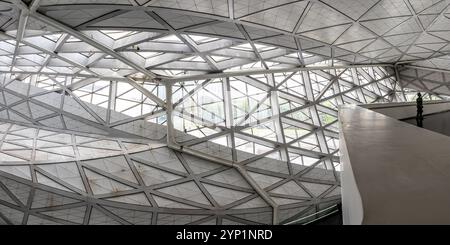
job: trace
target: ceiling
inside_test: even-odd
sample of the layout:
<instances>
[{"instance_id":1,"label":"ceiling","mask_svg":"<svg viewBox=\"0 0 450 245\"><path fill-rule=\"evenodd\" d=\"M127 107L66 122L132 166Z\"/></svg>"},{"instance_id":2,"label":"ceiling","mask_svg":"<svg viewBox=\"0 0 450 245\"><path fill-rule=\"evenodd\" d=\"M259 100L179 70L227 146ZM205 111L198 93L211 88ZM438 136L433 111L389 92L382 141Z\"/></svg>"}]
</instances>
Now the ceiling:
<instances>
[{"instance_id":1,"label":"ceiling","mask_svg":"<svg viewBox=\"0 0 450 245\"><path fill-rule=\"evenodd\" d=\"M88 153L106 137L142 137L146 140L167 141L163 156L157 156L164 161L166 174L180 174L178 170L170 169L173 163L205 169L213 165L194 162L181 156L176 162L171 156L174 143L183 146L178 150L220 163L225 172L232 166L239 171L219 177L227 183L215 184L230 190L208 189L213 180L197 175L195 168L183 175L189 186L179 186L181 182L163 183L171 191L160 196L185 205L198 205L197 194L220 202L204 208L223 208L227 217L245 223L266 223L277 222L275 214L269 211L281 205L279 221L295 218L326 207L329 202L340 199L338 105L345 104L407 101L414 97L415 90L404 90L408 86L429 91L428 98L434 99L433 92L450 93L450 88L444 84L446 77L436 85L432 82L415 82L436 74L422 73L412 70L396 70L395 64L405 63L436 68L445 68L449 51L450 30L448 8L450 1L403 0L343 0L303 1L281 0L129 0L0 1L0 120L34 126L24 133L10 124L5 132L10 134L3 145L2 154L35 164L43 155L61 162L61 157L74 157L65 151L38 146L16 148L31 138L20 134L34 134L35 141L44 140L38 133L48 127L62 133L76 131L85 134L100 134L99 138L76 145L78 135L65 137L64 143L51 147L66 150L66 143L75 149L84 149L83 156L103 158L109 162L109 156ZM65 183L66 179L42 168L33 166L36 171L51 177L35 179L35 183ZM251 211L244 219L232 217L234 205L244 204ZM239 187L235 174L248 180L254 189ZM123 178L98 168L94 170L119 183ZM259 195L270 205L262 208L251 199ZM189 221L195 223L215 221L213 216ZM164 208L173 208L172 203L151 203ZM80 174L85 179L107 179ZM137 189L146 183L135 184L124 181ZM179 216L172 215L173 223L182 221ZM216 224L226 224L226 219L219 217ZM136 160L126 152L122 154L126 159ZM62 164L45 162L48 168ZM179 214L178 210L162 210L167 213ZM403 83L398 79L396 71L403 75ZM153 223L161 223L159 218L152 218ZM98 185L104 188L109 182L105 181ZM235 199L232 205L224 201ZM130 207L114 204L116 208ZM19 171L6 169L13 174ZM250 216L258 212L257 218Z\"/></svg>"},{"instance_id":2,"label":"ceiling","mask_svg":"<svg viewBox=\"0 0 450 245\"><path fill-rule=\"evenodd\" d=\"M141 1L135 0L57 1L43 0L42 1L0 1L0 26L4 32L0 34L0 71L6 72L74 74L111 78L135 79L168 77L219 72L232 70L300 67L313 65L407 63L434 58L443 57L450 52L450 0L372 0L368 1L346 0L297 1L287 0L270 1L242 0L163 0Z\"/></svg>"}]
</instances>

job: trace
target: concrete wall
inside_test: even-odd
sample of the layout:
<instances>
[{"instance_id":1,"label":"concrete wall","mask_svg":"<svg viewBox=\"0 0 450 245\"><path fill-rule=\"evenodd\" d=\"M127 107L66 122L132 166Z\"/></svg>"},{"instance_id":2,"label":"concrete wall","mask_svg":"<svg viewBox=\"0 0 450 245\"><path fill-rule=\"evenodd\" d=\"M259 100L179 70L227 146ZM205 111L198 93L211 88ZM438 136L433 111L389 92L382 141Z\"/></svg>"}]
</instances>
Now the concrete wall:
<instances>
[{"instance_id":1,"label":"concrete wall","mask_svg":"<svg viewBox=\"0 0 450 245\"><path fill-rule=\"evenodd\" d=\"M339 107L339 121L343 142L346 147L341 148L343 171L342 175L344 224L450 224L450 212L448 212L450 205L450 160L450 137L424 129L358 106L346 106ZM358 198L362 201L360 206Z\"/></svg>"},{"instance_id":2,"label":"concrete wall","mask_svg":"<svg viewBox=\"0 0 450 245\"><path fill-rule=\"evenodd\" d=\"M341 178L341 187L342 209L343 225L358 225L362 224L363 216L364 213L360 194L354 177L353 172L347 150L344 135L340 133L339 137L340 145L340 154L341 152L340 160L342 165ZM340 132L342 133L342 128L340 128Z\"/></svg>"}]
</instances>

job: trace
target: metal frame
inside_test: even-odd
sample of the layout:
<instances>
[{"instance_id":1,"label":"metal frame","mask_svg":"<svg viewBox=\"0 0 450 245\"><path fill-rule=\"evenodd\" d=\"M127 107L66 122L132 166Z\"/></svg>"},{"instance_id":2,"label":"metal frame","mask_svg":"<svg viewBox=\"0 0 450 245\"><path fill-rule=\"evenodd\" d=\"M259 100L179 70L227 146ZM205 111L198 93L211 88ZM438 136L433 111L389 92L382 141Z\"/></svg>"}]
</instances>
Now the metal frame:
<instances>
[{"instance_id":1,"label":"metal frame","mask_svg":"<svg viewBox=\"0 0 450 245\"><path fill-rule=\"evenodd\" d=\"M340 201L338 130L335 126L338 105L350 103L373 103L412 100L415 87L425 92L428 99L443 99L442 89L448 87L444 71L431 67L425 75L412 66L399 66L416 54L413 49L424 44L418 41L425 34L433 33L431 28L449 7L448 1L428 27L424 27L405 50L388 41L403 34L385 35L410 20L422 23L421 17L437 3L418 11L406 0L405 4L412 14L382 34L365 25L369 20L363 18L383 4L383 0L373 3L357 18L353 18L332 4L319 1L308 2L291 30L286 30L277 22L270 26L251 18L261 13L285 14L280 9L303 3L298 2L272 6L239 16L236 1L226 1L227 15L155 6L156 0L141 6L134 0L130 5L92 5L43 6L40 1L35 0L28 6L21 1L14 0L16 27L0 35L5 39L0 41L0 130L4 133L0 141L0 157L7 159L0 166L0 222L23 224L44 223L80 224L105 223L134 224L142 222L137 216L142 216L147 224L173 223L196 224L215 223L272 224L289 223L333 205ZM51 17L50 10L77 11L87 7L106 8L104 13L77 24L66 23L64 18ZM349 21L333 26L323 26L309 30L304 28L318 7L342 16ZM154 27L130 26L107 26L104 21L120 24L116 19L142 10L142 17ZM337 27L346 27L335 40L326 43L318 33ZM60 200L70 198L76 201L54 205L45 204L46 194ZM372 37L361 40L348 37L355 28ZM431 51L429 57L441 57L446 54L443 46ZM75 212L78 217L66 218L56 215L56 211ZM178 24L165 14L176 16L193 24ZM68 167L71 173L65 175L53 170ZM26 192L26 197L17 196L15 185ZM429 79L430 72L438 72L442 79ZM384 42L386 47L372 50L377 42ZM57 139L50 140L40 132L49 133ZM211 31L210 27L221 28L225 33ZM282 44L283 38L291 40L291 46ZM413 77L407 74L409 69L416 69ZM28 130L32 135L24 135L20 130ZM391 17L377 18L380 23ZM161 180L159 174L169 179ZM43 143L54 146L43 147Z\"/></svg>"}]
</instances>

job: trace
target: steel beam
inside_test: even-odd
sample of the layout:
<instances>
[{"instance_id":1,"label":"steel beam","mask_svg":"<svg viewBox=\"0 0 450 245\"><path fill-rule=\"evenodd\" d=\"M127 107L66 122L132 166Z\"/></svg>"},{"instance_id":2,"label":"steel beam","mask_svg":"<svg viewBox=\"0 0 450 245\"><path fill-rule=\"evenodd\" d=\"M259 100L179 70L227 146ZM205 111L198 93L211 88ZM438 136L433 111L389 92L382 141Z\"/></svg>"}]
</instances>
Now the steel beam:
<instances>
[{"instance_id":1,"label":"steel beam","mask_svg":"<svg viewBox=\"0 0 450 245\"><path fill-rule=\"evenodd\" d=\"M183 76L171 78L162 78L161 80L165 82L166 81L176 82L207 79L241 76L258 75L270 73L282 73L302 71L326 70L331 69L359 68L366 67L373 67L377 66L388 67L393 67L393 64L385 63L379 63L381 64L353 65L326 66L295 67L291 68L273 69L266 70L264 69L259 70L235 71L226 72L209 74L196 75L188 76Z\"/></svg>"},{"instance_id":2,"label":"steel beam","mask_svg":"<svg viewBox=\"0 0 450 245\"><path fill-rule=\"evenodd\" d=\"M112 49L100 43L95 41L79 31L75 30L68 26L46 16L36 12L35 12L30 15L46 24L65 32L98 49L107 54L117 59L136 70L142 73L150 78L154 78L158 77L158 76L144 68L135 64L135 63L129 60Z\"/></svg>"}]
</instances>

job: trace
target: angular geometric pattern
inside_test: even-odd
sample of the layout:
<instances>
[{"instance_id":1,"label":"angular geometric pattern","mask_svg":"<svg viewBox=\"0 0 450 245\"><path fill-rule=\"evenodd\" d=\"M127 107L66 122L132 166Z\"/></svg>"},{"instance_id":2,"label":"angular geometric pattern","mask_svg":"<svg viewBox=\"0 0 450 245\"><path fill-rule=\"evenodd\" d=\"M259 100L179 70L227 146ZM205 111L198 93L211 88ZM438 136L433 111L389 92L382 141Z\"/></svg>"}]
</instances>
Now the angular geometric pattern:
<instances>
[{"instance_id":1,"label":"angular geometric pattern","mask_svg":"<svg viewBox=\"0 0 450 245\"><path fill-rule=\"evenodd\" d=\"M217 70L224 70L234 66L248 64L261 59L265 61L258 67L271 66L294 66L311 64L320 60L334 59L352 63L379 63L418 60L431 57L439 56L448 51L449 32L448 27L448 3L444 1L394 1L388 0L376 1L372 0L363 2L353 0L325 1L254 1L250 0L210 1L179 0L138 2L129 0L115 4L108 1L99 1L94 4L72 1L41 1L33 6L33 10L38 10L43 15L31 13L26 24L20 23L19 9L14 11L16 20L11 23L12 28L24 25L29 29L46 26L44 18L49 17L69 27L77 30L118 52L122 57L133 58L134 62L156 74L169 76L186 72L194 73ZM100 72L112 64L123 74L130 74L130 64L115 57L109 57L95 46L79 45L85 41L63 35L63 40L57 36L47 37L59 45L45 45L60 50L60 58L49 58L60 63L71 61L64 52L70 52L71 48L87 47L83 51L88 58L87 62L75 60L79 70L87 66L93 72ZM47 39L43 36L28 39L26 31L22 42L27 43L37 39ZM57 27L48 27L45 34L57 31ZM72 42L81 42L76 45Z\"/></svg>"},{"instance_id":2,"label":"angular geometric pattern","mask_svg":"<svg viewBox=\"0 0 450 245\"><path fill-rule=\"evenodd\" d=\"M409 1L375 0L267 1L241 0L65 1L25 1L0 2L0 168L0 224L80 224L99 225L112 224L284 224L312 214L340 202L339 130L337 126L338 105L412 101L419 90L426 100L447 99L450 94L448 70L450 45L449 4L446 0Z\"/></svg>"},{"instance_id":3,"label":"angular geometric pattern","mask_svg":"<svg viewBox=\"0 0 450 245\"><path fill-rule=\"evenodd\" d=\"M263 224L272 223L272 208L258 194L239 173L232 168L204 161L196 157L174 151L166 147L152 148L147 146L148 150L136 152L125 150L118 156L98 158L94 160L77 160L73 162L22 164L4 161L0 166L0 219L7 224L168 224L201 224L214 221L214 224L221 224L223 218L230 217L242 224ZM269 183L262 186L269 189L282 184L284 191L274 195L290 201L288 206L280 205L280 209L297 207L314 208L315 203L334 203L339 201L339 193L329 197L314 198L312 195L299 198L291 191L298 192L302 188L308 188L312 185L311 191L314 192L320 184L320 190L330 194L334 186L315 183L306 184L298 180L299 184L307 187L285 187L282 183L288 181L263 173L258 173L257 181ZM198 165L205 166L199 171ZM147 180L160 180L151 182Z\"/></svg>"},{"instance_id":4,"label":"angular geometric pattern","mask_svg":"<svg viewBox=\"0 0 450 245\"><path fill-rule=\"evenodd\" d=\"M30 6L19 3L13 5L2 3L10 10L2 12L2 16L10 16L6 30L2 35L0 61L0 71L11 72L10 65L17 67L14 71L47 74L78 74L87 78L103 78L108 82L112 78L130 82L147 77L151 78L222 71L229 69L270 68L295 67L330 60L337 63L388 63L414 61L445 55L449 52L450 31L448 27L449 4L445 1L395 1L389 0L360 2L354 0L324 1L253 1L249 0L209 1L180 0L166 1L149 1L143 4L130 0L115 4L109 1L91 3L72 1L40 1ZM151 111L155 104L141 109Z\"/></svg>"},{"instance_id":5,"label":"angular geometric pattern","mask_svg":"<svg viewBox=\"0 0 450 245\"><path fill-rule=\"evenodd\" d=\"M436 100L448 100L450 97L450 88L448 87L450 79L450 73L444 69L431 69L427 67L415 66L410 67L406 66L399 71L400 77L400 83L403 88L405 96L415 99L415 93L412 91L425 91L425 98Z\"/></svg>"},{"instance_id":6,"label":"angular geometric pattern","mask_svg":"<svg viewBox=\"0 0 450 245\"><path fill-rule=\"evenodd\" d=\"M204 221L221 223L225 217L205 215L206 210L231 210L224 215L237 222L245 224L272 223L274 217L277 223L289 222L320 208L339 202L339 193L334 190L340 187L338 147L336 121L337 105L344 103L364 103L401 100L394 92L395 84L392 70L388 67L357 67L344 69L300 71L220 78L173 83L171 98L174 102L174 126L177 143L185 147L181 151L201 150L201 157L213 156L224 160L238 163L238 167L231 167L170 149L165 146L165 140L133 139L137 135L122 130L112 131L108 124L96 125L104 135L87 134L83 128L54 129L26 119L20 124L6 123L0 124L0 131L5 135L1 150L4 155L4 166L0 166L0 171L7 173L6 177L22 178L70 195L91 195L102 202L120 203L120 207L79 207L91 217L83 219L84 224L107 224L113 223L128 224L123 220L136 220L139 209L130 211L128 205L135 205L149 207L144 213L149 220L138 220L146 224L172 224L187 223L200 224ZM5 104L21 103L22 99L56 112L64 117L68 112L76 122L83 122L82 114L76 114L76 110L65 106L70 101L76 101L79 97L39 88L30 84L15 80L2 87ZM59 98L59 107L53 106L54 100L37 99L20 94L22 90ZM89 108L95 109L92 115L113 114L113 110L83 102ZM47 194L35 206L43 208L48 200L54 200L53 194ZM149 120L144 122L150 127L163 128L165 135L166 126L153 123ZM44 225L45 216L33 216L33 221ZM115 138L110 135L125 133L132 138ZM73 199L59 198L63 204L73 205ZM126 120L134 118L121 113L114 112ZM112 214L116 213L127 216L116 220ZM273 212L275 206L283 216L274 216ZM160 217L155 209L168 210L162 212ZM81 216L72 218L79 223ZM51 120L59 122L60 116ZM217 140L218 133L224 140Z\"/></svg>"},{"instance_id":7,"label":"angular geometric pattern","mask_svg":"<svg viewBox=\"0 0 450 245\"><path fill-rule=\"evenodd\" d=\"M50 162L73 161L77 159L93 158L121 154L124 150L131 151L137 151L148 148L149 145L158 146L163 144L156 142L143 144L123 142L125 145L121 146L122 142L116 139L101 137L92 137L92 134L76 134L64 133L60 131L48 130L41 128L26 126L4 122L0 124L0 132L3 136L2 144L0 149L3 162L12 162L33 164L43 162Z\"/></svg>"},{"instance_id":8,"label":"angular geometric pattern","mask_svg":"<svg viewBox=\"0 0 450 245\"><path fill-rule=\"evenodd\" d=\"M403 101L400 87L396 86L394 70L390 67L358 67L360 68L324 69L307 71L267 72L243 76L229 76L222 78L209 78L204 80L182 81L173 84L174 118L174 128L179 132L174 139L176 143L198 152L206 153L225 160L246 165L265 157L283 162L287 167L287 173L294 175L302 171L304 166L310 166L339 171L337 111L339 105L350 103L378 103L396 101Z\"/></svg>"},{"instance_id":9,"label":"angular geometric pattern","mask_svg":"<svg viewBox=\"0 0 450 245\"><path fill-rule=\"evenodd\" d=\"M148 139L124 138L110 137L117 132L103 135L88 133L79 128L69 128L59 129L26 120L14 122L6 113L6 121L0 124L2 136L0 174L4 178L1 195L0 205L5 204L1 212L5 223L30 224L198 224L209 222L220 225L226 216L242 224L261 224L273 222L273 209L243 174L235 169L167 148L164 141L152 141ZM11 94L4 98L5 105L21 102L20 86L26 86L28 91L34 90L45 95L61 97L59 103L65 103L74 97L44 90L23 82L13 81L3 88L3 94ZM289 200L289 207L277 202L277 210L298 206L310 210L315 209L318 203L331 205L339 201L339 194L326 198L310 196L300 199L288 193L285 199ZM292 176L286 175L280 176L277 172L254 168L251 173L257 184L269 192L270 188L275 188ZM327 193L339 182L314 178L306 179L299 176L297 182L327 183ZM52 100L40 100L40 106L62 114L70 112L74 109L65 109L64 104L57 109L51 106ZM98 200L100 204L87 203L84 196L91 196L93 200ZM321 170L323 175L328 176L333 175L333 171ZM82 121L81 115L70 115L77 121ZM303 213L295 213L285 219L296 218ZM95 111L104 114L105 109L100 107ZM276 195L269 194L269 198L278 201ZM107 125L99 127L104 132L108 131ZM55 117L49 121L58 121L61 117ZM146 122L153 128L159 125ZM40 188L32 187L32 182ZM35 103L31 96L30 104ZM125 118L131 117L121 114Z\"/></svg>"}]
</instances>

